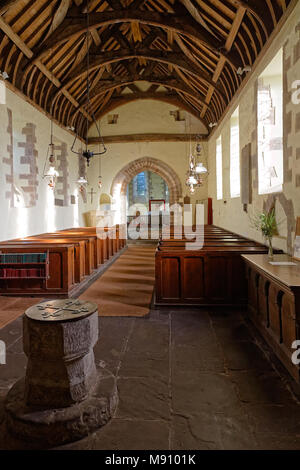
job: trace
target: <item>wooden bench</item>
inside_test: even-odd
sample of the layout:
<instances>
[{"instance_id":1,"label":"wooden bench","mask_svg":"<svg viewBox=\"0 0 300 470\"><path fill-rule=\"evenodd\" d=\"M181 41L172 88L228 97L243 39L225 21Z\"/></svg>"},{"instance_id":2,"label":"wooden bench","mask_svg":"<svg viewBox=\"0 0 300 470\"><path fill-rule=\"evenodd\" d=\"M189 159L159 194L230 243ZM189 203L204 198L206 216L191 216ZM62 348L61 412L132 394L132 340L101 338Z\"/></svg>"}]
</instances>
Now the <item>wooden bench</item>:
<instances>
[{"instance_id":1,"label":"wooden bench","mask_svg":"<svg viewBox=\"0 0 300 470\"><path fill-rule=\"evenodd\" d=\"M95 251L94 254L96 261L96 267L98 268L104 263L107 258L105 258L104 253L105 251L103 245L103 240L99 239L92 231L86 231L79 229L75 230L64 230L59 232L59 234L63 234L67 237L69 235L73 236L77 236L79 238L83 238L86 236L90 236L94 237L94 247Z\"/></svg>"},{"instance_id":2,"label":"wooden bench","mask_svg":"<svg viewBox=\"0 0 300 470\"><path fill-rule=\"evenodd\" d=\"M117 252L122 249L126 246L126 238L122 237L124 228L123 226L118 225L115 227L105 227L101 228L91 227L78 228L66 229L72 233L83 234L88 233L96 236L98 241L99 252L101 252L102 262L107 260ZM63 230L62 233L67 230Z\"/></svg>"},{"instance_id":3,"label":"wooden bench","mask_svg":"<svg viewBox=\"0 0 300 470\"><path fill-rule=\"evenodd\" d=\"M219 237L215 238L205 238L203 247L197 243L189 245L194 249L187 249L185 240L170 239L166 240L160 240L156 252L155 268L156 276L156 288L155 301L156 305L223 305L227 306L236 305L245 305L247 301L247 284L244 265L240 254L268 253L267 247L256 242L231 234L230 238ZM205 228L205 233L219 231ZM174 235L179 230L173 230Z\"/></svg>"},{"instance_id":4,"label":"wooden bench","mask_svg":"<svg viewBox=\"0 0 300 470\"><path fill-rule=\"evenodd\" d=\"M87 276L91 274L96 267L95 254L95 237L85 236L79 236L71 234L64 233L60 233L50 232L52 233L47 233L35 236L37 237L34 238L41 239L45 238L49 239L58 240L68 239L70 243L76 243L80 241L85 242L85 273Z\"/></svg>"},{"instance_id":5,"label":"wooden bench","mask_svg":"<svg viewBox=\"0 0 300 470\"><path fill-rule=\"evenodd\" d=\"M121 243L119 233L119 227L106 227L101 230L103 237L99 237L99 231L94 228L83 228L82 227L47 233L0 243L0 249L7 250L11 253L15 250L19 253L44 253L49 246L49 279L24 278L16 279L0 279L0 293L10 295L20 295L59 296L67 297L82 292L92 279L96 279L101 268L105 261L115 254L126 244L125 240ZM57 263L55 255L56 252L64 255L61 261ZM28 270L16 271L18 275L22 272L22 276ZM5 276L10 271L5 270ZM116 237L111 236L116 232ZM68 255L63 254L67 251Z\"/></svg>"},{"instance_id":6,"label":"wooden bench","mask_svg":"<svg viewBox=\"0 0 300 470\"><path fill-rule=\"evenodd\" d=\"M0 243L0 253L49 253L48 279L38 279L23 278L19 279L2 279L0 283L0 294L3 295L42 296L46 297L48 296L65 297L71 295L75 285L74 258L74 245L70 244L64 244L36 242L33 246L32 242L25 242L5 243Z\"/></svg>"},{"instance_id":7,"label":"wooden bench","mask_svg":"<svg viewBox=\"0 0 300 470\"><path fill-rule=\"evenodd\" d=\"M110 258L111 249L109 249L109 242L108 238L102 238L98 237L98 236L95 229L93 228L87 227L89 228L83 227L85 228L76 228L65 230L60 231L57 233L61 233L63 234L67 232L72 233L70 234L81 236L85 236L86 234L94 236L97 238L97 262L99 267L102 264Z\"/></svg>"},{"instance_id":8,"label":"wooden bench","mask_svg":"<svg viewBox=\"0 0 300 470\"><path fill-rule=\"evenodd\" d=\"M74 275L75 283L79 283L83 281L84 277L87 275L86 268L86 249L87 243L83 240L76 240L68 238L57 239L51 238L47 238L36 236L38 237L28 237L23 241L27 244L31 243L31 246L35 246L38 243L50 243L59 245L72 244L74 247ZM6 242L9 243L16 243L14 242Z\"/></svg>"}]
</instances>

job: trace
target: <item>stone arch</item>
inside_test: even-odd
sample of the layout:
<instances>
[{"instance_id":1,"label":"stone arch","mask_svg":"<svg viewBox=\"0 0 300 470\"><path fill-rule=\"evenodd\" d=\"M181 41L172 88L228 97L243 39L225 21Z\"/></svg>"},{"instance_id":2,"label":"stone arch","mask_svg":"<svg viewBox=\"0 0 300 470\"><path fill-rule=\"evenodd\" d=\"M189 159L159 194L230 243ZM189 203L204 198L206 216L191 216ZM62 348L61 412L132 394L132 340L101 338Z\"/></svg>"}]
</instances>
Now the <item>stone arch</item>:
<instances>
[{"instance_id":1,"label":"stone arch","mask_svg":"<svg viewBox=\"0 0 300 470\"><path fill-rule=\"evenodd\" d=\"M144 171L151 171L161 176L166 182L169 189L170 205L178 201L182 196L182 188L180 180L176 172L166 163L158 159L150 157L142 157L131 162L121 169L115 177L111 186L111 195L114 197L121 195L126 195L127 186L132 179L138 174Z\"/></svg>"},{"instance_id":2,"label":"stone arch","mask_svg":"<svg viewBox=\"0 0 300 470\"><path fill-rule=\"evenodd\" d=\"M143 157L132 161L122 168L117 174L113 180L111 186L111 194L116 207L115 211L125 214L127 189L127 186L132 179L138 174L144 171L151 171L158 174L164 179L168 186L169 192L169 201L170 205L177 203L182 196L182 187L181 182L176 172L166 163L161 160L151 157ZM125 222L123 221L117 216L116 222Z\"/></svg>"}]
</instances>

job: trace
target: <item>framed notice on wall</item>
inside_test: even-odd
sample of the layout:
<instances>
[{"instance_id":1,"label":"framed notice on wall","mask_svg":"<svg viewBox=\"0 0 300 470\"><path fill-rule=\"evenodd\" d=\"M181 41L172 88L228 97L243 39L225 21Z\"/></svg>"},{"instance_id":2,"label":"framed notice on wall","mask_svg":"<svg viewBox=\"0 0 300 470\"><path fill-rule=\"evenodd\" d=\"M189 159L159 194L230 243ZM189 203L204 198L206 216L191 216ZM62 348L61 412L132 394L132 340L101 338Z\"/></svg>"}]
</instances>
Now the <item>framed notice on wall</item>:
<instances>
[{"instance_id":1,"label":"framed notice on wall","mask_svg":"<svg viewBox=\"0 0 300 470\"><path fill-rule=\"evenodd\" d=\"M300 260L300 217L297 218L296 230L294 248L294 258Z\"/></svg>"}]
</instances>

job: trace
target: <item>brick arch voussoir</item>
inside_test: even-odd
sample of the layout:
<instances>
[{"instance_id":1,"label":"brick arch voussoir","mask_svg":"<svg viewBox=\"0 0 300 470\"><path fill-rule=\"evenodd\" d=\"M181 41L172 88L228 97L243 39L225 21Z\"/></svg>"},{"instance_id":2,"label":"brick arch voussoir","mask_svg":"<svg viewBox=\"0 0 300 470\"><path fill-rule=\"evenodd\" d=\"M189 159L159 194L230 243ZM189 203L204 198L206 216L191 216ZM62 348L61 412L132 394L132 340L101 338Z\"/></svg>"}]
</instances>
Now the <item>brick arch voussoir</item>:
<instances>
[{"instance_id":1,"label":"brick arch voussoir","mask_svg":"<svg viewBox=\"0 0 300 470\"><path fill-rule=\"evenodd\" d=\"M169 188L170 204L176 203L182 196L182 186L179 178L176 172L166 163L158 159L150 157L143 157L131 162L121 169L115 177L111 186L111 193L114 197L118 187L121 195L126 195L127 187L132 178L142 171L151 171L160 175L166 182Z\"/></svg>"}]
</instances>

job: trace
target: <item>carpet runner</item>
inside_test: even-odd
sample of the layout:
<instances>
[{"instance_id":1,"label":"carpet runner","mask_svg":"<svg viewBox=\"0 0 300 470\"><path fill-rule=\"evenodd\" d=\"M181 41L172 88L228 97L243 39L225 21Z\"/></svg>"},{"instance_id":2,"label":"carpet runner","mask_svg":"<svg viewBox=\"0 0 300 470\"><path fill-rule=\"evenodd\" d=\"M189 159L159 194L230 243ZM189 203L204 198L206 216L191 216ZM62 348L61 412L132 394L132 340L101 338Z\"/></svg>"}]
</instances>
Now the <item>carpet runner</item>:
<instances>
[{"instance_id":1,"label":"carpet runner","mask_svg":"<svg viewBox=\"0 0 300 470\"><path fill-rule=\"evenodd\" d=\"M152 245L140 245L129 245L127 249L100 278L93 283L79 298L83 300L88 300L97 304L100 316L133 316L140 317L149 314L154 287L155 279L155 252L156 246Z\"/></svg>"}]
</instances>

